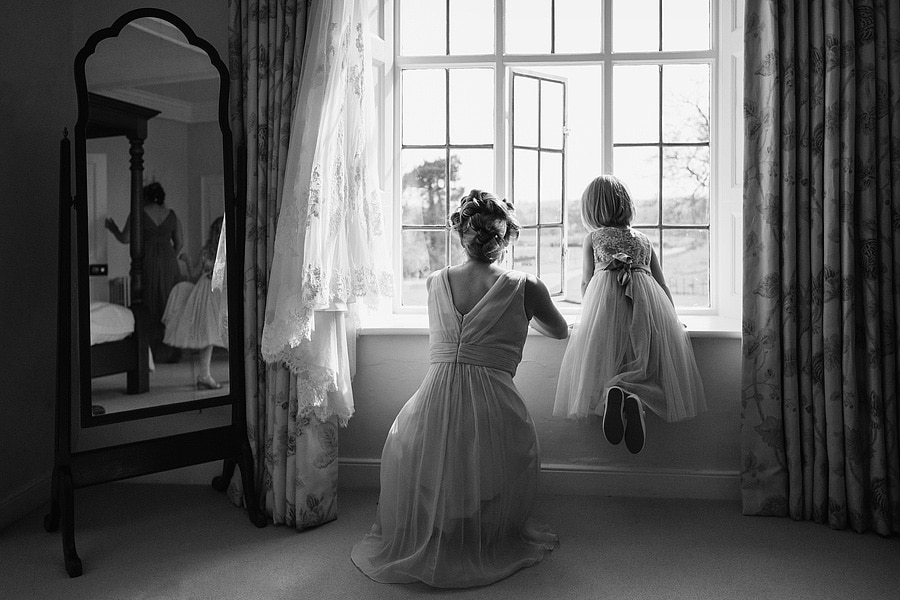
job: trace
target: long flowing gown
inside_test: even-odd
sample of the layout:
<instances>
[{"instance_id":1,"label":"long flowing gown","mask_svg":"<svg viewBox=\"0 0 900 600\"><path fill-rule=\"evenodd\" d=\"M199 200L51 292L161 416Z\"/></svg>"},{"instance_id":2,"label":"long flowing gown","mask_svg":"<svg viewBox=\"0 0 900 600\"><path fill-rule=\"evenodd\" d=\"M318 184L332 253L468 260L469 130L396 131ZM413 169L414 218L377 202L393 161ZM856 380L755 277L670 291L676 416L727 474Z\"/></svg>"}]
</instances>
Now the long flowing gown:
<instances>
[{"instance_id":1,"label":"long flowing gown","mask_svg":"<svg viewBox=\"0 0 900 600\"><path fill-rule=\"evenodd\" d=\"M203 268L202 273L196 283L182 281L175 285L170 293L162 319L165 327L164 343L177 348L190 349L202 349L209 346L227 347L227 331L225 326L227 317L227 303L222 289L214 289L211 279L215 258L204 253L201 257Z\"/></svg>"},{"instance_id":2,"label":"long flowing gown","mask_svg":"<svg viewBox=\"0 0 900 600\"><path fill-rule=\"evenodd\" d=\"M524 307L524 273L506 271L471 311L464 315L454 307L446 268L431 275L427 281L431 364L423 383L399 413L390 430L382 453L380 498L375 522L369 534L351 550L352 561L370 578L385 583L423 582L436 587L468 587L492 583L541 560L557 543L556 534L530 520L540 466L535 426L513 381L527 333L528 321Z\"/></svg>"},{"instance_id":3,"label":"long flowing gown","mask_svg":"<svg viewBox=\"0 0 900 600\"><path fill-rule=\"evenodd\" d=\"M174 212L170 210L164 219L157 225L147 213L142 213L143 259L143 298L150 324L151 342L161 342L163 337L163 328L162 319L171 290L182 278L180 269L172 240L177 221Z\"/></svg>"},{"instance_id":4,"label":"long flowing gown","mask_svg":"<svg viewBox=\"0 0 900 600\"><path fill-rule=\"evenodd\" d=\"M574 418L595 414L602 415L608 390L614 385L639 398L645 406L669 422L691 418L706 409L706 401L689 334L682 326L668 297L650 273L651 243L646 235L630 228L601 227L591 233L595 270L583 296L581 321L572 333L561 364L553 415Z\"/></svg>"}]
</instances>

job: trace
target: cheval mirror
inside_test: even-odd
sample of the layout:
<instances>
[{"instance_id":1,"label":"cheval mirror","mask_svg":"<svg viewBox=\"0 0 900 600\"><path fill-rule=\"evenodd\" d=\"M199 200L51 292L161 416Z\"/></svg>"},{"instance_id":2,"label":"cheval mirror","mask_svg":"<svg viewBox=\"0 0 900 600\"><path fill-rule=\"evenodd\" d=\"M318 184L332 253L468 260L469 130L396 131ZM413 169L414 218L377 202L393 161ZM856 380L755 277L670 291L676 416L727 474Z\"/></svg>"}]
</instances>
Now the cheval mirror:
<instances>
[{"instance_id":1,"label":"cheval mirror","mask_svg":"<svg viewBox=\"0 0 900 600\"><path fill-rule=\"evenodd\" d=\"M61 145L59 328L56 445L50 514L45 518L45 530L54 531L61 525L66 572L74 578L83 572L74 543L73 505L75 488L223 459L223 473L212 482L220 492L227 487L236 464L240 464L245 501L253 524L264 526L267 518L256 504L250 449L246 433L242 346L243 342L241 221L245 209L234 188L232 142L228 119L229 74L217 51L174 14L158 9L139 9L123 15L109 27L93 34L74 59L78 117L74 130L75 195L71 197L69 142L66 136ZM103 426L230 405L231 424L78 451L72 428L84 431Z\"/></svg>"}]
</instances>

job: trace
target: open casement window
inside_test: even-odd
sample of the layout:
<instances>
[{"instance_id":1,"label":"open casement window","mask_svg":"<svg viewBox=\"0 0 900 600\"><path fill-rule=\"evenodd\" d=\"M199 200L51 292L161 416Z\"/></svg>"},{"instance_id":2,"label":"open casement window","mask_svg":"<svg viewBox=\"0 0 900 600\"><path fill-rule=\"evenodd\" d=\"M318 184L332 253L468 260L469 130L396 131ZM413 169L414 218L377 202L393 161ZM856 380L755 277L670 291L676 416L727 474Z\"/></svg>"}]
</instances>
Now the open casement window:
<instances>
[{"instance_id":1,"label":"open casement window","mask_svg":"<svg viewBox=\"0 0 900 600\"><path fill-rule=\"evenodd\" d=\"M511 196L521 228L518 241L511 247L512 268L536 275L545 283L553 296L564 296L567 290L566 269L567 250L566 201L566 112L567 83L565 78L510 68L510 162Z\"/></svg>"}]
</instances>

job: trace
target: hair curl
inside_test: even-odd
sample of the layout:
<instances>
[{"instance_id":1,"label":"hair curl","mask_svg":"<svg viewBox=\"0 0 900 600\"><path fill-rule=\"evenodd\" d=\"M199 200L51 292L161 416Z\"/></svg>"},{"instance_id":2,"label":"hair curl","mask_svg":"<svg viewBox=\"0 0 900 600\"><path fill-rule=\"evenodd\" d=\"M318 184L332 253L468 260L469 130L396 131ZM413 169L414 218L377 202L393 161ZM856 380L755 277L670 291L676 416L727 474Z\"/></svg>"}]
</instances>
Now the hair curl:
<instances>
[{"instance_id":1,"label":"hair curl","mask_svg":"<svg viewBox=\"0 0 900 600\"><path fill-rule=\"evenodd\" d=\"M520 226L514 214L514 208L512 204L488 192L474 189L460 200L459 206L450 217L450 227L459 233L461 243L467 255L472 259L480 262L493 263L501 258L508 245L518 238Z\"/></svg>"}]
</instances>

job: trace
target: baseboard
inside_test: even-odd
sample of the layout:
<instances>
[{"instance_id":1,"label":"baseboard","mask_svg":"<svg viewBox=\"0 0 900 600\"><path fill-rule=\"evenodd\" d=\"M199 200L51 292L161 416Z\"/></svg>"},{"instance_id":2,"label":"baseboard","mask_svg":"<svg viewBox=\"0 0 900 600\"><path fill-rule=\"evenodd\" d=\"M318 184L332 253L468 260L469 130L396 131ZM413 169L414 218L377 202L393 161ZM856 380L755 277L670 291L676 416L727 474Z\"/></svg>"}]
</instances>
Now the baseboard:
<instances>
[{"instance_id":1,"label":"baseboard","mask_svg":"<svg viewBox=\"0 0 900 600\"><path fill-rule=\"evenodd\" d=\"M548 494L613 496L622 497L683 498L719 500L740 500L739 472L733 471L647 469L630 469L619 467L588 467L558 464L543 464L540 478L540 492ZM380 459L341 458L339 462L339 489L377 489L380 484Z\"/></svg>"},{"instance_id":2,"label":"baseboard","mask_svg":"<svg viewBox=\"0 0 900 600\"><path fill-rule=\"evenodd\" d=\"M0 531L45 504L49 503L51 491L51 479L48 475L37 479L15 491L7 498L0 501Z\"/></svg>"}]
</instances>

